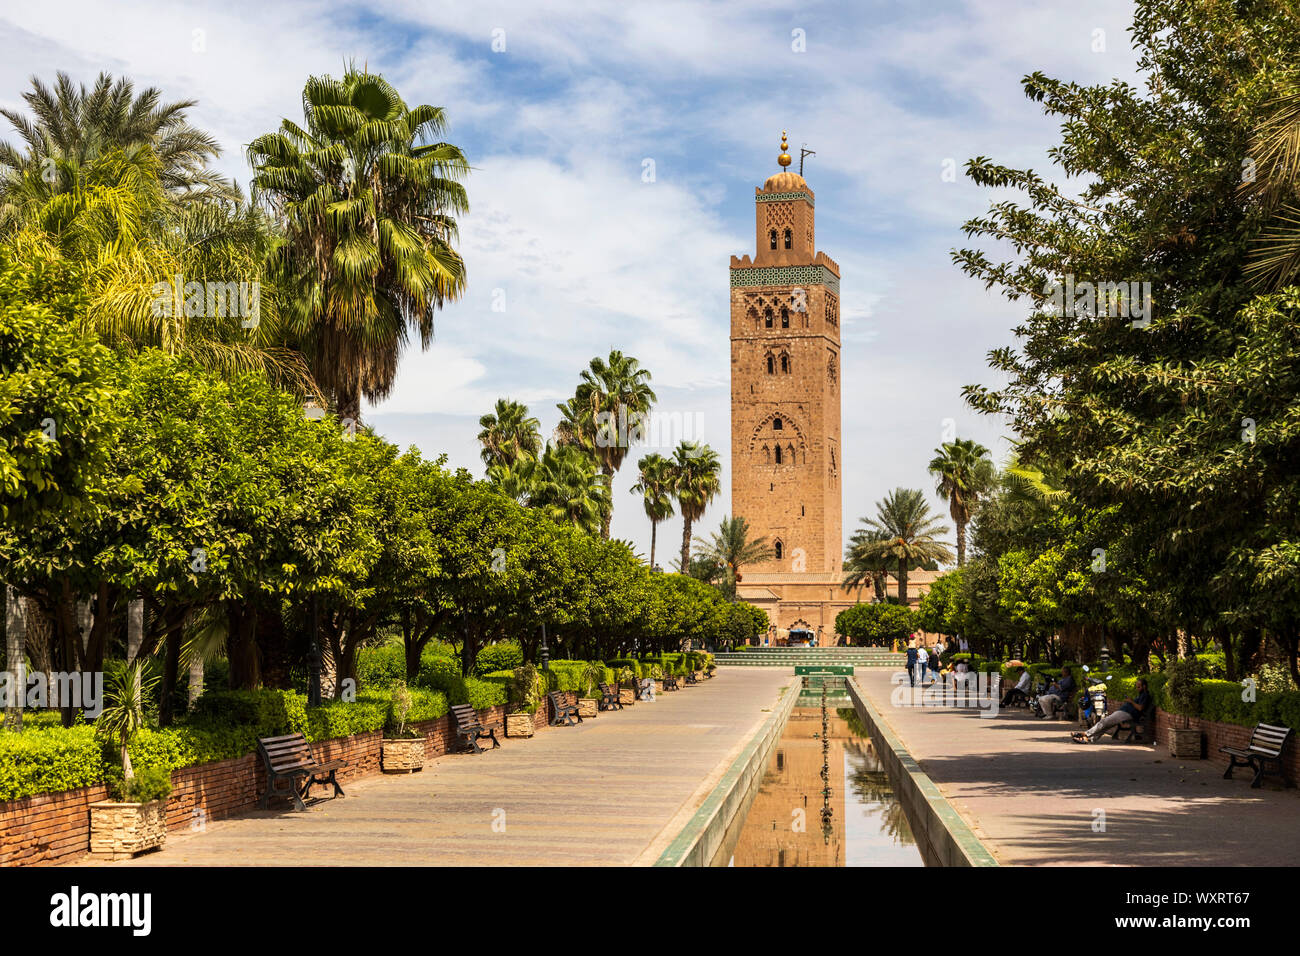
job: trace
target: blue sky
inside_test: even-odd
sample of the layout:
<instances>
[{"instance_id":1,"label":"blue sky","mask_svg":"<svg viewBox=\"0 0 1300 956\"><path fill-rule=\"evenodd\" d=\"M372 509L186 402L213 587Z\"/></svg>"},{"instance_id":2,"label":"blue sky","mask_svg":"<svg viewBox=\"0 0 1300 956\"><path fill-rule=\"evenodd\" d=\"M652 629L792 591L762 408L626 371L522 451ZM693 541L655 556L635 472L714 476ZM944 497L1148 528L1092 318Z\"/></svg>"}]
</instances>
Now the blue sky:
<instances>
[{"instance_id":1,"label":"blue sky","mask_svg":"<svg viewBox=\"0 0 1300 956\"><path fill-rule=\"evenodd\" d=\"M350 57L386 75L408 101L446 107L450 134L474 165L461 232L469 279L467 295L439 315L434 347L405 355L393 395L365 416L388 438L480 473L476 421L502 395L529 403L548 434L587 360L618 347L651 369L662 412L699 424L702 437L728 458L728 256L753 252L753 188L775 171L780 132L816 151L804 171L817 196L817 246L842 266L844 537L893 486L934 488L924 468L950 419L961 437L974 437L1005 456L1004 422L974 415L960 400L964 383L994 383L984 353L1009 342L1023 308L984 290L950 264L949 251L964 242L959 226L997 197L964 181L944 182L944 164L980 155L1046 172L1057 127L1020 93L1020 77L1035 70L1084 83L1135 79L1128 0L980 0L927 3L611 2L462 2L88 3L0 6L0 104L17 108L32 73L49 80L59 68L88 83L102 69L161 87L168 99L197 98L192 118L223 142L222 170L247 183L243 146L287 116L300 120L302 82L313 73L338 73ZM636 450L615 483L614 533L648 550L649 526L631 493ZM701 524L709 530L729 511L725 488ZM668 542L681 536L676 519L663 530ZM644 182L645 160L654 160L654 181Z\"/></svg>"}]
</instances>

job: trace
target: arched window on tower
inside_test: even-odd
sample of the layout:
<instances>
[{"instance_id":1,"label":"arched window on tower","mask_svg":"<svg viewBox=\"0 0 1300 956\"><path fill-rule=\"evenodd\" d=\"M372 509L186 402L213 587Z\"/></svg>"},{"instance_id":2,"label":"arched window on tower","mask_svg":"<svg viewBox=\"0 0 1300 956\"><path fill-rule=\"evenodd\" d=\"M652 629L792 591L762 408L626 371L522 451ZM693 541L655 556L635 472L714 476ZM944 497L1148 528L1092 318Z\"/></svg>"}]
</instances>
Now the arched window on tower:
<instances>
[{"instance_id":1,"label":"arched window on tower","mask_svg":"<svg viewBox=\"0 0 1300 956\"><path fill-rule=\"evenodd\" d=\"M780 465L783 461L783 451L781 446L777 445L774 450L775 452L775 464Z\"/></svg>"},{"instance_id":2,"label":"arched window on tower","mask_svg":"<svg viewBox=\"0 0 1300 956\"><path fill-rule=\"evenodd\" d=\"M777 560L783 559L783 543L779 539L774 542L774 555Z\"/></svg>"},{"instance_id":3,"label":"arched window on tower","mask_svg":"<svg viewBox=\"0 0 1300 956\"><path fill-rule=\"evenodd\" d=\"M774 322L774 317L771 307L766 307L764 314L764 324L766 328L773 328Z\"/></svg>"},{"instance_id":4,"label":"arched window on tower","mask_svg":"<svg viewBox=\"0 0 1300 956\"><path fill-rule=\"evenodd\" d=\"M788 250L792 249L792 231L788 227L784 232L784 248Z\"/></svg>"},{"instance_id":5,"label":"arched window on tower","mask_svg":"<svg viewBox=\"0 0 1300 956\"><path fill-rule=\"evenodd\" d=\"M781 369L782 373L790 373L790 367L789 356L784 353L781 356Z\"/></svg>"},{"instance_id":6,"label":"arched window on tower","mask_svg":"<svg viewBox=\"0 0 1300 956\"><path fill-rule=\"evenodd\" d=\"M774 229L770 231L770 250L777 250L778 246L777 231Z\"/></svg>"},{"instance_id":7,"label":"arched window on tower","mask_svg":"<svg viewBox=\"0 0 1300 956\"><path fill-rule=\"evenodd\" d=\"M769 374L775 374L775 358L770 354L766 356L767 372Z\"/></svg>"},{"instance_id":8,"label":"arched window on tower","mask_svg":"<svg viewBox=\"0 0 1300 956\"><path fill-rule=\"evenodd\" d=\"M774 430L783 430L783 420L779 417L773 419L773 426L772 426Z\"/></svg>"},{"instance_id":9,"label":"arched window on tower","mask_svg":"<svg viewBox=\"0 0 1300 956\"><path fill-rule=\"evenodd\" d=\"M781 328L789 328L790 324L789 317L789 312L788 308L783 306L781 309Z\"/></svg>"}]
</instances>

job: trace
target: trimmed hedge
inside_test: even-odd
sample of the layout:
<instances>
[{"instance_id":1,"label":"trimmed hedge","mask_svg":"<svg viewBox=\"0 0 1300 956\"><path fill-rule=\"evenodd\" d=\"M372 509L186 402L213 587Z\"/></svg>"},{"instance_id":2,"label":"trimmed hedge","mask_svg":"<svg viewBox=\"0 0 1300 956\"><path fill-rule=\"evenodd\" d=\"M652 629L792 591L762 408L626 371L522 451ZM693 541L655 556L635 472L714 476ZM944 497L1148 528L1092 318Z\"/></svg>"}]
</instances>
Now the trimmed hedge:
<instances>
[{"instance_id":1,"label":"trimmed hedge","mask_svg":"<svg viewBox=\"0 0 1300 956\"><path fill-rule=\"evenodd\" d=\"M512 641L503 641L480 648L475 661L474 668L475 676L481 677L491 672L505 670L511 670L524 664L523 652L518 642Z\"/></svg>"}]
</instances>

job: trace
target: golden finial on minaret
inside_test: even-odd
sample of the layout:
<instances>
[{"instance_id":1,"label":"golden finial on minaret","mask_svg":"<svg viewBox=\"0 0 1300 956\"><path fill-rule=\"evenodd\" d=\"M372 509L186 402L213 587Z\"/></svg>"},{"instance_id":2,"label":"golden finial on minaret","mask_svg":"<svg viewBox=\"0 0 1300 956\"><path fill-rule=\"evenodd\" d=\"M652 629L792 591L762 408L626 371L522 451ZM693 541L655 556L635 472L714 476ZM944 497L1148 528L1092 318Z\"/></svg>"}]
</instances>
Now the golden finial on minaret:
<instances>
[{"instance_id":1,"label":"golden finial on minaret","mask_svg":"<svg viewBox=\"0 0 1300 956\"><path fill-rule=\"evenodd\" d=\"M787 151L788 150L787 133L783 130L782 134L781 153L778 158L778 163L783 169L788 168L791 164L792 160Z\"/></svg>"}]
</instances>

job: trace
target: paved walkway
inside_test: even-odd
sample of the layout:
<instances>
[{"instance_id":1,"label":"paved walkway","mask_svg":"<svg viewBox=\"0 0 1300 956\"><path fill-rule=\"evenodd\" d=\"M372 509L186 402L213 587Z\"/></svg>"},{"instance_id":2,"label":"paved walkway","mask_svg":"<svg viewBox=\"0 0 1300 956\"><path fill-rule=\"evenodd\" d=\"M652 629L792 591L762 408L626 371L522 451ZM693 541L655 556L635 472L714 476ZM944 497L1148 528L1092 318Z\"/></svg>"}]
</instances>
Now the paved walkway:
<instances>
[{"instance_id":1,"label":"paved walkway","mask_svg":"<svg viewBox=\"0 0 1300 956\"><path fill-rule=\"evenodd\" d=\"M1167 746L1122 745L1110 740L1094 745L1074 745L1067 737L1076 724L1030 718L1023 709L1003 712L989 720L975 711L891 706L891 671L858 671L857 682L921 766L1003 865L1293 865L1300 856L1300 791L1249 787L1250 774L1239 770L1233 780L1221 779L1227 758L1213 753L1208 760L1178 760L1169 756Z\"/></svg>"},{"instance_id":2,"label":"paved walkway","mask_svg":"<svg viewBox=\"0 0 1300 956\"><path fill-rule=\"evenodd\" d=\"M306 812L257 812L211 823L204 834L170 833L162 850L114 865L620 865L653 861L777 702L779 689L794 681L787 669L720 667L716 679L569 727L544 730L530 740L505 739L500 750L436 758L417 774L367 777L350 784L347 798L317 803Z\"/></svg>"}]
</instances>

